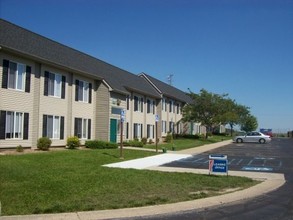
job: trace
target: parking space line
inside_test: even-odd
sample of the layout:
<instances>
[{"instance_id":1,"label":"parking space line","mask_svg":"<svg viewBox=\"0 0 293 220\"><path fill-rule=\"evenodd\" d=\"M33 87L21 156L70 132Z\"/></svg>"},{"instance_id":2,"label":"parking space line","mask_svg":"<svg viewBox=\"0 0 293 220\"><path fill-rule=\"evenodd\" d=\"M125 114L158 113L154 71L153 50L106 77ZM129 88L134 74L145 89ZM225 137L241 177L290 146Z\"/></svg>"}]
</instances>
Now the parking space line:
<instances>
[{"instance_id":1,"label":"parking space line","mask_svg":"<svg viewBox=\"0 0 293 220\"><path fill-rule=\"evenodd\" d=\"M253 159L251 160L250 161L247 165L250 166L253 162L254 160Z\"/></svg>"},{"instance_id":2,"label":"parking space line","mask_svg":"<svg viewBox=\"0 0 293 220\"><path fill-rule=\"evenodd\" d=\"M228 162L229 165L233 163L234 160L235 162L235 159L233 159L229 161Z\"/></svg>"},{"instance_id":3,"label":"parking space line","mask_svg":"<svg viewBox=\"0 0 293 220\"><path fill-rule=\"evenodd\" d=\"M235 165L240 165L243 160L244 159L240 159L238 163Z\"/></svg>"},{"instance_id":4,"label":"parking space line","mask_svg":"<svg viewBox=\"0 0 293 220\"><path fill-rule=\"evenodd\" d=\"M204 157L202 157L196 160L193 160L192 163L195 163L201 160L207 159Z\"/></svg>"}]
</instances>

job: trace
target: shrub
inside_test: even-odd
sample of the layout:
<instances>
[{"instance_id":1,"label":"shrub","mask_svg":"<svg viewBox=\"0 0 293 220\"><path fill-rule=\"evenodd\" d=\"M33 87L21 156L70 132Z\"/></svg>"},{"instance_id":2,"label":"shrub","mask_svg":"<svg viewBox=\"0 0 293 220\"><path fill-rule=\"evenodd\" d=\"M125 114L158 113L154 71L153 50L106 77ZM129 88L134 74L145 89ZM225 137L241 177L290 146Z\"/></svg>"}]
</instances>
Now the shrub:
<instances>
[{"instance_id":1,"label":"shrub","mask_svg":"<svg viewBox=\"0 0 293 220\"><path fill-rule=\"evenodd\" d=\"M143 144L144 145L148 144L147 143L147 138L145 137L144 136L141 140L141 141Z\"/></svg>"},{"instance_id":2,"label":"shrub","mask_svg":"<svg viewBox=\"0 0 293 220\"><path fill-rule=\"evenodd\" d=\"M194 134L177 134L176 137L179 138L194 139L199 139L200 137L200 135L198 134L192 135Z\"/></svg>"},{"instance_id":3,"label":"shrub","mask_svg":"<svg viewBox=\"0 0 293 220\"><path fill-rule=\"evenodd\" d=\"M116 143L103 141L95 140L90 140L85 142L85 146L86 148L95 149L114 149L118 148L118 144Z\"/></svg>"},{"instance_id":4,"label":"shrub","mask_svg":"<svg viewBox=\"0 0 293 220\"><path fill-rule=\"evenodd\" d=\"M23 152L24 150L22 146L23 145L19 145L16 147L16 151L19 152Z\"/></svg>"},{"instance_id":5,"label":"shrub","mask_svg":"<svg viewBox=\"0 0 293 220\"><path fill-rule=\"evenodd\" d=\"M127 141L123 141L123 146L130 146L129 142Z\"/></svg>"},{"instance_id":6,"label":"shrub","mask_svg":"<svg viewBox=\"0 0 293 220\"><path fill-rule=\"evenodd\" d=\"M40 150L46 151L49 150L50 147L52 142L48 137L42 137L38 139L37 144L37 148Z\"/></svg>"},{"instance_id":7,"label":"shrub","mask_svg":"<svg viewBox=\"0 0 293 220\"><path fill-rule=\"evenodd\" d=\"M169 143L173 140L173 137L171 133L169 132L168 132L166 137L165 140L168 144Z\"/></svg>"},{"instance_id":8,"label":"shrub","mask_svg":"<svg viewBox=\"0 0 293 220\"><path fill-rule=\"evenodd\" d=\"M135 147L143 147L143 143L137 140L131 140L133 141L129 141L130 146Z\"/></svg>"},{"instance_id":9,"label":"shrub","mask_svg":"<svg viewBox=\"0 0 293 220\"><path fill-rule=\"evenodd\" d=\"M80 141L78 137L74 136L70 137L68 137L67 140L67 147L70 149L74 149L79 147L80 145Z\"/></svg>"},{"instance_id":10,"label":"shrub","mask_svg":"<svg viewBox=\"0 0 293 220\"><path fill-rule=\"evenodd\" d=\"M152 139L151 138L148 142L149 144L153 144L154 143Z\"/></svg>"}]
</instances>

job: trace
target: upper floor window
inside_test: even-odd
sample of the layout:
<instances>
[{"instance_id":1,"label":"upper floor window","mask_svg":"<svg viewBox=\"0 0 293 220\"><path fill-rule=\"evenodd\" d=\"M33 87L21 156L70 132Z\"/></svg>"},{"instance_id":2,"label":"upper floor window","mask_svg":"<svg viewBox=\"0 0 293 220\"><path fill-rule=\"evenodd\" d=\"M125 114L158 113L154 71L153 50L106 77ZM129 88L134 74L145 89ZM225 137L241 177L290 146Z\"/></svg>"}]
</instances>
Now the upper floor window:
<instances>
[{"instance_id":1,"label":"upper floor window","mask_svg":"<svg viewBox=\"0 0 293 220\"><path fill-rule=\"evenodd\" d=\"M143 98L141 97L134 96L134 111L141 112L143 112Z\"/></svg>"},{"instance_id":2,"label":"upper floor window","mask_svg":"<svg viewBox=\"0 0 293 220\"><path fill-rule=\"evenodd\" d=\"M162 101L162 109L163 111L167 111L167 103L165 98L163 98Z\"/></svg>"},{"instance_id":3,"label":"upper floor window","mask_svg":"<svg viewBox=\"0 0 293 220\"><path fill-rule=\"evenodd\" d=\"M178 102L177 104L177 114L180 114L181 112L181 106Z\"/></svg>"},{"instance_id":4,"label":"upper floor window","mask_svg":"<svg viewBox=\"0 0 293 220\"><path fill-rule=\"evenodd\" d=\"M23 64L14 62L7 60L3 60L3 69L2 84L2 88L6 88L13 89L21 91L30 92L30 83L31 67Z\"/></svg>"},{"instance_id":5,"label":"upper floor window","mask_svg":"<svg viewBox=\"0 0 293 220\"><path fill-rule=\"evenodd\" d=\"M29 115L28 113L19 112L11 111L1 111L0 126L0 139L28 139L28 135Z\"/></svg>"},{"instance_id":6,"label":"upper floor window","mask_svg":"<svg viewBox=\"0 0 293 220\"><path fill-rule=\"evenodd\" d=\"M155 101L147 99L147 113L151 113L155 114Z\"/></svg>"},{"instance_id":7,"label":"upper floor window","mask_svg":"<svg viewBox=\"0 0 293 220\"><path fill-rule=\"evenodd\" d=\"M66 80L65 76L55 73L50 73L52 72L45 71L45 78L44 95L47 96L52 96L64 99L65 97L65 80Z\"/></svg>"},{"instance_id":8,"label":"upper floor window","mask_svg":"<svg viewBox=\"0 0 293 220\"><path fill-rule=\"evenodd\" d=\"M91 103L92 96L91 92L92 88L92 84L88 82L79 80L76 80L76 85L75 100L87 103Z\"/></svg>"},{"instance_id":9,"label":"upper floor window","mask_svg":"<svg viewBox=\"0 0 293 220\"><path fill-rule=\"evenodd\" d=\"M129 94L126 98L127 110L129 110L129 100L130 102L129 98L130 100Z\"/></svg>"},{"instance_id":10,"label":"upper floor window","mask_svg":"<svg viewBox=\"0 0 293 220\"><path fill-rule=\"evenodd\" d=\"M174 107L174 102L175 101L171 100L169 102L169 112L173 112L173 107L174 109L173 105Z\"/></svg>"}]
</instances>

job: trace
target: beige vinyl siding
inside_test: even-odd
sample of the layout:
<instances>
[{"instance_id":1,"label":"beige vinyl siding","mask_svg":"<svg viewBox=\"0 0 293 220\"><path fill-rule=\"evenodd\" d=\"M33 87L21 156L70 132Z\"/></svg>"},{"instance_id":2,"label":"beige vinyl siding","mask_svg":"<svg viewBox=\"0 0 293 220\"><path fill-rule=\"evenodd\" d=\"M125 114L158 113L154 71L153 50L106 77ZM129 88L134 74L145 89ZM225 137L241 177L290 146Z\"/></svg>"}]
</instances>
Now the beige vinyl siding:
<instances>
[{"instance_id":1,"label":"beige vinyl siding","mask_svg":"<svg viewBox=\"0 0 293 220\"><path fill-rule=\"evenodd\" d=\"M39 116L40 114L39 123L39 132L40 136L42 136L43 124L43 115L65 116L64 117L64 140L55 139L51 139L52 141L52 145L50 146L65 146L66 144L66 139L68 135L66 127L68 126L68 119L67 114L69 106L68 105L68 82L69 74L66 72L62 70L52 67L50 67L46 65L42 65L41 70L41 80L40 91L40 95ZM65 99L57 98L59 97L45 96L44 93L44 84L45 76L44 78L45 71L47 71L63 75L66 77L65 92Z\"/></svg>"},{"instance_id":2,"label":"beige vinyl siding","mask_svg":"<svg viewBox=\"0 0 293 220\"><path fill-rule=\"evenodd\" d=\"M93 88L96 82L92 79L87 78L80 75L74 74L73 77L72 85L70 88L71 92L70 93L70 99L71 104L68 105L73 107L72 108L71 113L72 116L67 118L70 118L71 122L67 123L71 125L71 131L68 136L73 136L74 134L74 123L75 123L74 119L76 118L91 119L91 139L93 139L94 129L95 131L94 121L95 117L94 116L95 113L94 108L96 99L95 97L95 93ZM75 85L76 80L79 80L87 82L92 84L92 89L91 94L92 92L92 98L91 103L80 101L76 101L75 99L76 83ZM81 139L80 139L82 146L85 142L85 140Z\"/></svg>"},{"instance_id":3,"label":"beige vinyl siding","mask_svg":"<svg viewBox=\"0 0 293 220\"><path fill-rule=\"evenodd\" d=\"M157 104L156 111L159 118L159 120L157 124L157 130L158 128L157 134L160 141L162 141L161 137L162 139L162 99L158 100L157 99Z\"/></svg>"},{"instance_id":4,"label":"beige vinyl siding","mask_svg":"<svg viewBox=\"0 0 293 220\"><path fill-rule=\"evenodd\" d=\"M108 141L109 139L110 122L109 118L110 114L110 104L109 106L110 95L108 87L103 83L101 81L97 81L96 88L95 87L96 94L95 99L95 122L96 120L95 127L95 134L92 134L92 138L96 137L96 139Z\"/></svg>"},{"instance_id":5,"label":"beige vinyl siding","mask_svg":"<svg viewBox=\"0 0 293 220\"><path fill-rule=\"evenodd\" d=\"M31 60L20 58L22 57L15 56L11 54L5 54L1 52L0 55L0 66L1 64L0 71L0 110L9 111L13 111L25 113L29 113L29 129L28 140L16 139L6 139L0 141L0 148L14 148L20 144L24 147L30 147L32 144L32 129L31 129L33 125L31 119L33 112L33 97L34 89L33 91L34 85L34 73L35 71L34 64ZM30 94L24 91L20 91L12 89L8 89L2 88L3 61L5 59L14 62L21 63L27 65L31 67L31 81Z\"/></svg>"},{"instance_id":6,"label":"beige vinyl siding","mask_svg":"<svg viewBox=\"0 0 293 220\"><path fill-rule=\"evenodd\" d=\"M33 148L37 148L37 142L38 138L42 136L42 134L40 130L38 129L40 120L42 120L42 118L39 113L40 97L42 95L40 91L41 77L41 65L40 63L36 63L35 66L35 71L33 76L35 76L30 79L34 79L34 86L32 87L31 88L33 92L32 94L33 96L33 111L31 116L30 117L30 123L33 125L29 127L32 135L32 143L31 147Z\"/></svg>"},{"instance_id":7,"label":"beige vinyl siding","mask_svg":"<svg viewBox=\"0 0 293 220\"><path fill-rule=\"evenodd\" d=\"M67 133L67 136L63 137L66 139L70 136L74 136L74 120L72 110L73 112L73 105L74 99L73 82L73 73L68 73L68 78L66 79L67 83L66 86L68 87L67 89L68 93L64 95L67 96L68 100L68 104L69 108L67 109L67 113L66 118L67 122L68 123L64 124L64 134Z\"/></svg>"}]
</instances>

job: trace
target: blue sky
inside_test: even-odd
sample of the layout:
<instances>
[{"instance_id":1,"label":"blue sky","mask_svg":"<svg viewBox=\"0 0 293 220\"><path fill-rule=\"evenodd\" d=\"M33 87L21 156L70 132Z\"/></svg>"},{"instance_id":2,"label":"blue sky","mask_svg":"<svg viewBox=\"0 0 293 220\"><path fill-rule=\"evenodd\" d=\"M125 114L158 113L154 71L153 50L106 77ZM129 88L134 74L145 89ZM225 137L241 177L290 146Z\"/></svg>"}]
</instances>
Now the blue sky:
<instances>
[{"instance_id":1,"label":"blue sky","mask_svg":"<svg viewBox=\"0 0 293 220\"><path fill-rule=\"evenodd\" d=\"M293 129L293 0L164 0L24 0L0 0L0 17L11 22L112 64L135 74L145 72L167 83L167 76L173 73L173 85L186 92L189 88L194 92L198 92L203 88L211 92L220 94L227 93L240 104L246 105L251 108L251 113L256 116L260 128L273 128L275 132L281 132Z\"/></svg>"}]
</instances>

